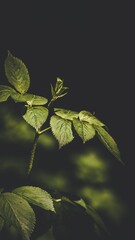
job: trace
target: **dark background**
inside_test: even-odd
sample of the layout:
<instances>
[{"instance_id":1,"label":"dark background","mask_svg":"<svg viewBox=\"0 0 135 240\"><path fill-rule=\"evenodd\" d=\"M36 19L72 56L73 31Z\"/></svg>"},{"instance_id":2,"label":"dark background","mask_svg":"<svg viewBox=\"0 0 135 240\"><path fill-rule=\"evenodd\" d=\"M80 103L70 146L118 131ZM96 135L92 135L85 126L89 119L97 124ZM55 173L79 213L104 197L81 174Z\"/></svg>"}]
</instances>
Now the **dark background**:
<instances>
[{"instance_id":1,"label":"dark background","mask_svg":"<svg viewBox=\"0 0 135 240\"><path fill-rule=\"evenodd\" d=\"M71 3L62 1L58 3L51 1L28 1L9 2L5 6L1 4L0 8L2 15L0 33L0 78L3 84L5 78L3 65L8 49L14 55L23 60L28 68L31 78L31 91L45 96L49 98L50 90L50 83L54 84L57 76L64 79L65 85L70 87L69 93L62 101L57 101L57 106L78 111L84 109L92 112L96 112L97 117L107 124L111 134L115 137L121 152L122 158L126 165L124 169L118 162L114 163L116 181L115 184L130 207L134 210L134 133L134 125L133 121L134 109L133 105L134 99L134 89L133 85L134 77L134 17L132 11L132 6L122 4L105 4L97 2L93 5L87 2ZM133 231L134 219L129 223L131 224L126 223L127 231L124 229L127 235ZM79 144L74 146L79 147Z\"/></svg>"}]
</instances>

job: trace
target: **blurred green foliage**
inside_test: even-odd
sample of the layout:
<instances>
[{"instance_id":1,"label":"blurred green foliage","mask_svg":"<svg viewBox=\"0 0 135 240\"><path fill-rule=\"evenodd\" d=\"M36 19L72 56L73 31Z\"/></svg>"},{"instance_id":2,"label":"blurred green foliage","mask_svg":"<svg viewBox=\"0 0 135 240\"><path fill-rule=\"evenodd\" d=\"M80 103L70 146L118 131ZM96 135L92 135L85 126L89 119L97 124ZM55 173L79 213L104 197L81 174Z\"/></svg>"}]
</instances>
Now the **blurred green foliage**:
<instances>
[{"instance_id":1,"label":"blurred green foliage","mask_svg":"<svg viewBox=\"0 0 135 240\"><path fill-rule=\"evenodd\" d=\"M0 143L1 147L0 166L0 177L1 187L4 187L10 190L11 189L22 185L29 184L42 187L49 190L64 193L75 196L81 196L87 203L91 205L103 216L105 223L109 222L115 226L122 223L129 216L128 212L129 210L126 204L113 186L111 176L111 166L108 159L104 159L96 149L88 149L88 145L82 148L81 155L76 148L72 152L68 146L66 151L63 149L58 152L56 141L50 133L44 133L39 139L39 145L36 157L35 167L29 177L26 176L26 170L28 163L34 135L33 129L20 117L17 117L14 112L15 110L12 105L12 102L10 108L3 103L0 108ZM46 235L43 232L42 236L36 236L35 240L53 240L50 230ZM13 228L12 231L13 239L18 239L14 230ZM38 165L37 162L37 157L38 159Z\"/></svg>"}]
</instances>

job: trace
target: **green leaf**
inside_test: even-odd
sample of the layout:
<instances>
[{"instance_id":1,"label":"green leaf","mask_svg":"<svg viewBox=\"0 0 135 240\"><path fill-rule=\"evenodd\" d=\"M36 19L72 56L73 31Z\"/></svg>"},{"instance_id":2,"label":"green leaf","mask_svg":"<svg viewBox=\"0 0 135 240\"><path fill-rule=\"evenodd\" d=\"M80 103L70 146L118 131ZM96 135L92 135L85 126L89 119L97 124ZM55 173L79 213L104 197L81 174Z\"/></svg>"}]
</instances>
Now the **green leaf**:
<instances>
[{"instance_id":1,"label":"green leaf","mask_svg":"<svg viewBox=\"0 0 135 240\"><path fill-rule=\"evenodd\" d=\"M120 152L116 143L110 134L103 128L99 126L95 126L94 124L94 127L97 133L97 135L101 141L106 147L117 159L121 161L121 159Z\"/></svg>"},{"instance_id":2,"label":"green leaf","mask_svg":"<svg viewBox=\"0 0 135 240\"><path fill-rule=\"evenodd\" d=\"M0 231L1 231L4 225L4 220L0 215Z\"/></svg>"},{"instance_id":3,"label":"green leaf","mask_svg":"<svg viewBox=\"0 0 135 240\"><path fill-rule=\"evenodd\" d=\"M46 210L54 211L55 213L55 210L53 204L52 198L50 194L44 190L38 187L28 186L22 186L24 187L20 187L13 190L13 194L14 193L20 196L28 201L28 202L38 206Z\"/></svg>"},{"instance_id":4,"label":"green leaf","mask_svg":"<svg viewBox=\"0 0 135 240\"><path fill-rule=\"evenodd\" d=\"M48 116L48 109L44 107L40 106L35 106L33 107L28 107L27 111L26 112L24 116L23 114L23 117L27 123L28 123L34 128L38 131L40 128L45 122Z\"/></svg>"},{"instance_id":5,"label":"green leaf","mask_svg":"<svg viewBox=\"0 0 135 240\"><path fill-rule=\"evenodd\" d=\"M60 92L63 87L63 80L62 80L59 78L58 77L56 83L55 87L55 91L57 94L60 93Z\"/></svg>"},{"instance_id":6,"label":"green leaf","mask_svg":"<svg viewBox=\"0 0 135 240\"><path fill-rule=\"evenodd\" d=\"M12 99L16 102L27 102L27 104L31 106L34 105L43 105L47 103L48 101L47 99L41 96L38 96L33 94L29 94L27 93L23 94L23 95L17 92L13 89L12 88L11 95Z\"/></svg>"},{"instance_id":7,"label":"green leaf","mask_svg":"<svg viewBox=\"0 0 135 240\"><path fill-rule=\"evenodd\" d=\"M51 83L51 91L52 97L55 97L55 91Z\"/></svg>"},{"instance_id":8,"label":"green leaf","mask_svg":"<svg viewBox=\"0 0 135 240\"><path fill-rule=\"evenodd\" d=\"M29 89L30 83L30 79L28 71L24 63L19 59L15 57L9 52L8 51L8 55L5 61L5 73L7 78L10 83L10 84L14 86L16 90L22 94L24 94Z\"/></svg>"},{"instance_id":9,"label":"green leaf","mask_svg":"<svg viewBox=\"0 0 135 240\"><path fill-rule=\"evenodd\" d=\"M0 214L5 221L8 225L13 225L22 235L24 240L28 240L31 238L29 238L34 228L35 224L35 215L33 210L30 206L26 200L19 196L13 193L8 193L8 192L0 195Z\"/></svg>"},{"instance_id":10,"label":"green leaf","mask_svg":"<svg viewBox=\"0 0 135 240\"><path fill-rule=\"evenodd\" d=\"M95 135L95 130L91 124L87 122L81 121L79 119L75 119L74 117L73 122L73 124L76 131L81 138L82 138L83 142L84 143L89 140L93 138Z\"/></svg>"},{"instance_id":11,"label":"green leaf","mask_svg":"<svg viewBox=\"0 0 135 240\"><path fill-rule=\"evenodd\" d=\"M32 96L34 95L31 94L26 94L28 93L21 95L23 94L21 94L17 92L13 89L11 93L11 98L16 102L24 102L31 101L32 100Z\"/></svg>"},{"instance_id":12,"label":"green leaf","mask_svg":"<svg viewBox=\"0 0 135 240\"><path fill-rule=\"evenodd\" d=\"M104 126L106 125L99 120L93 115L89 112L87 111L81 111L79 114L79 118L81 121L85 121L91 123L89 124L93 124L99 126Z\"/></svg>"},{"instance_id":13,"label":"green leaf","mask_svg":"<svg viewBox=\"0 0 135 240\"><path fill-rule=\"evenodd\" d=\"M73 120L74 118L78 118L78 113L74 111L64 109L60 108L54 108L55 113L56 115L68 120Z\"/></svg>"},{"instance_id":14,"label":"green leaf","mask_svg":"<svg viewBox=\"0 0 135 240\"><path fill-rule=\"evenodd\" d=\"M43 105L47 103L48 101L48 99L44 97L31 94L28 94L30 96L31 95L31 100L28 100L27 103L32 106L33 105Z\"/></svg>"},{"instance_id":15,"label":"green leaf","mask_svg":"<svg viewBox=\"0 0 135 240\"><path fill-rule=\"evenodd\" d=\"M59 144L59 148L60 148L65 145L69 143L73 140L74 137L73 136L71 127L72 125L70 121L62 118L58 116L54 115L51 118L50 123L52 132L57 140L58 140Z\"/></svg>"},{"instance_id":16,"label":"green leaf","mask_svg":"<svg viewBox=\"0 0 135 240\"><path fill-rule=\"evenodd\" d=\"M7 101L7 100L9 97L11 93L12 88L4 85L0 85L0 102L2 102Z\"/></svg>"}]
</instances>

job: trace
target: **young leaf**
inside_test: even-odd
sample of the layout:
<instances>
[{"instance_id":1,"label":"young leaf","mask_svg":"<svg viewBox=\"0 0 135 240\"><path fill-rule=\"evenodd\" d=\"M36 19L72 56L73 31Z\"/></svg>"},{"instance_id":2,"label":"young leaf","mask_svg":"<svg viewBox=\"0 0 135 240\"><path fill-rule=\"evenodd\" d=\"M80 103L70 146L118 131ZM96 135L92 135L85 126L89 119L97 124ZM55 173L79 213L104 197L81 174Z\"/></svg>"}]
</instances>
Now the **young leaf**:
<instances>
[{"instance_id":1,"label":"young leaf","mask_svg":"<svg viewBox=\"0 0 135 240\"><path fill-rule=\"evenodd\" d=\"M99 126L104 126L106 125L99 120L93 115L89 112L87 111L81 111L79 114L79 118L81 121L85 121L91 123L89 124L93 124Z\"/></svg>"},{"instance_id":2,"label":"young leaf","mask_svg":"<svg viewBox=\"0 0 135 240\"><path fill-rule=\"evenodd\" d=\"M54 211L55 213L55 210L53 204L52 198L50 194L44 190L38 187L28 186L22 186L24 187L20 187L13 190L13 194L14 193L20 196L28 201L28 202L38 206L46 210Z\"/></svg>"},{"instance_id":3,"label":"young leaf","mask_svg":"<svg viewBox=\"0 0 135 240\"><path fill-rule=\"evenodd\" d=\"M24 116L23 114L23 117L27 123L28 123L34 128L38 131L40 128L45 122L48 116L48 109L44 107L40 106L35 106L33 107L28 107L27 111L26 112Z\"/></svg>"},{"instance_id":4,"label":"young leaf","mask_svg":"<svg viewBox=\"0 0 135 240\"><path fill-rule=\"evenodd\" d=\"M60 148L65 145L71 142L73 139L74 138L72 132L71 126L71 122L68 120L67 120L55 115L54 114L51 118L50 122L51 128L52 131L57 140L58 140L59 144L59 148Z\"/></svg>"},{"instance_id":5,"label":"young leaf","mask_svg":"<svg viewBox=\"0 0 135 240\"><path fill-rule=\"evenodd\" d=\"M97 135L101 141L106 147L117 159L121 161L121 158L120 153L118 147L116 143L110 134L103 128L99 126L94 125L94 127L97 133Z\"/></svg>"},{"instance_id":6,"label":"young leaf","mask_svg":"<svg viewBox=\"0 0 135 240\"><path fill-rule=\"evenodd\" d=\"M0 231L1 231L4 225L4 220L0 215Z\"/></svg>"},{"instance_id":7,"label":"young leaf","mask_svg":"<svg viewBox=\"0 0 135 240\"><path fill-rule=\"evenodd\" d=\"M7 101L7 100L9 97L11 93L12 88L4 85L0 85L0 102L2 102Z\"/></svg>"},{"instance_id":8,"label":"young leaf","mask_svg":"<svg viewBox=\"0 0 135 240\"><path fill-rule=\"evenodd\" d=\"M56 83L55 88L55 92L58 94L60 92L63 87L63 81L59 78L58 77Z\"/></svg>"},{"instance_id":9,"label":"young leaf","mask_svg":"<svg viewBox=\"0 0 135 240\"><path fill-rule=\"evenodd\" d=\"M8 192L0 195L0 214L5 221L8 225L12 225L21 233L24 240L28 240L31 238L29 238L34 228L35 224L35 215L33 210L30 206L26 200L19 196L13 193L8 193Z\"/></svg>"},{"instance_id":10,"label":"young leaf","mask_svg":"<svg viewBox=\"0 0 135 240\"><path fill-rule=\"evenodd\" d=\"M5 73L7 78L10 83L10 84L14 86L16 90L22 94L24 94L29 89L30 83L30 79L28 71L24 63L19 59L15 57L9 52L8 51L8 55L5 61Z\"/></svg>"},{"instance_id":11,"label":"young leaf","mask_svg":"<svg viewBox=\"0 0 135 240\"><path fill-rule=\"evenodd\" d=\"M78 113L74 111L64 109L58 108L54 108L54 109L56 115L68 120L73 120L73 118L78 118Z\"/></svg>"},{"instance_id":12,"label":"young leaf","mask_svg":"<svg viewBox=\"0 0 135 240\"><path fill-rule=\"evenodd\" d=\"M95 130L91 124L87 122L81 121L79 119L75 119L74 117L73 122L73 124L76 131L81 138L82 138L83 142L84 143L89 140L93 138L95 135Z\"/></svg>"}]
</instances>

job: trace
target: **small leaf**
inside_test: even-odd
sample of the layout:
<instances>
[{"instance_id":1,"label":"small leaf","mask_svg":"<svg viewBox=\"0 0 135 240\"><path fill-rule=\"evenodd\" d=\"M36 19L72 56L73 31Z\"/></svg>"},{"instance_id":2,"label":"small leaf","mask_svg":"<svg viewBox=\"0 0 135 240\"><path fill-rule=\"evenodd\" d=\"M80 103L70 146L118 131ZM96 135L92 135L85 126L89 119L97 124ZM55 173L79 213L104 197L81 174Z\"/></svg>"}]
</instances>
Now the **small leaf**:
<instances>
[{"instance_id":1,"label":"small leaf","mask_svg":"<svg viewBox=\"0 0 135 240\"><path fill-rule=\"evenodd\" d=\"M32 96L34 95L30 94L23 94L23 95L17 92L13 89L11 93L11 97L16 103L19 102L26 102L32 100Z\"/></svg>"},{"instance_id":2,"label":"small leaf","mask_svg":"<svg viewBox=\"0 0 135 240\"><path fill-rule=\"evenodd\" d=\"M51 83L51 89L52 97L55 97L55 91Z\"/></svg>"},{"instance_id":3,"label":"small leaf","mask_svg":"<svg viewBox=\"0 0 135 240\"><path fill-rule=\"evenodd\" d=\"M17 91L23 94L29 89L30 83L30 79L28 71L24 63L19 59L15 57L9 52L8 51L8 55L5 61L5 70L6 76L11 85L13 85Z\"/></svg>"},{"instance_id":4,"label":"small leaf","mask_svg":"<svg viewBox=\"0 0 135 240\"><path fill-rule=\"evenodd\" d=\"M50 194L44 190L38 187L28 186L22 186L24 187L20 187L13 190L13 194L14 193L20 196L28 201L28 202L38 206L46 210L54 211L55 213L55 210L53 204L52 198Z\"/></svg>"},{"instance_id":5,"label":"small leaf","mask_svg":"<svg viewBox=\"0 0 135 240\"><path fill-rule=\"evenodd\" d=\"M59 143L59 148L60 148L65 145L71 142L73 139L74 138L72 132L71 126L72 126L70 121L62 118L58 116L53 115L51 118L50 122L51 128L52 131L55 137L58 141Z\"/></svg>"},{"instance_id":6,"label":"small leaf","mask_svg":"<svg viewBox=\"0 0 135 240\"><path fill-rule=\"evenodd\" d=\"M48 116L48 109L44 107L40 106L36 106L34 107L28 107L27 111L26 112L24 116L23 114L23 117L27 123L28 123L34 128L38 131L40 128L45 122Z\"/></svg>"},{"instance_id":7,"label":"small leaf","mask_svg":"<svg viewBox=\"0 0 135 240\"><path fill-rule=\"evenodd\" d=\"M84 143L89 140L93 138L95 135L95 130L91 124L87 122L81 121L79 119L75 119L74 117L73 122L73 124L76 131L81 138L82 138L83 142Z\"/></svg>"},{"instance_id":8,"label":"small leaf","mask_svg":"<svg viewBox=\"0 0 135 240\"><path fill-rule=\"evenodd\" d=\"M44 97L31 94L28 95L31 95L31 100L28 100L27 103L32 106L33 105L43 105L47 103L48 101L48 99Z\"/></svg>"},{"instance_id":9,"label":"small leaf","mask_svg":"<svg viewBox=\"0 0 135 240\"><path fill-rule=\"evenodd\" d=\"M34 228L35 224L35 215L33 210L30 206L26 200L19 196L13 193L8 193L8 192L0 195L0 214L5 221L8 225L12 225L21 233L24 240L28 240L31 238L29 238Z\"/></svg>"},{"instance_id":10,"label":"small leaf","mask_svg":"<svg viewBox=\"0 0 135 240\"><path fill-rule=\"evenodd\" d=\"M104 126L106 125L99 120L93 115L89 112L87 111L81 111L79 114L79 118L81 121L85 121L91 123L89 124L93 124L99 126Z\"/></svg>"},{"instance_id":11,"label":"small leaf","mask_svg":"<svg viewBox=\"0 0 135 240\"><path fill-rule=\"evenodd\" d=\"M1 231L4 225L4 220L0 215L0 231Z\"/></svg>"},{"instance_id":12,"label":"small leaf","mask_svg":"<svg viewBox=\"0 0 135 240\"><path fill-rule=\"evenodd\" d=\"M60 92L63 87L63 81L59 78L58 77L56 83L55 88L55 92L58 94Z\"/></svg>"},{"instance_id":13,"label":"small leaf","mask_svg":"<svg viewBox=\"0 0 135 240\"><path fill-rule=\"evenodd\" d=\"M101 141L106 147L117 159L121 161L120 153L118 147L116 143L110 134L103 128L99 126L95 126L94 124L94 127L97 133L97 135Z\"/></svg>"},{"instance_id":14,"label":"small leaf","mask_svg":"<svg viewBox=\"0 0 135 240\"><path fill-rule=\"evenodd\" d=\"M78 118L78 113L74 111L64 109L58 108L54 108L54 109L56 115L68 120L73 120L73 118Z\"/></svg>"},{"instance_id":15,"label":"small leaf","mask_svg":"<svg viewBox=\"0 0 135 240\"><path fill-rule=\"evenodd\" d=\"M11 93L12 88L4 85L0 85L0 102L2 102L7 101L7 100L9 97Z\"/></svg>"}]
</instances>

